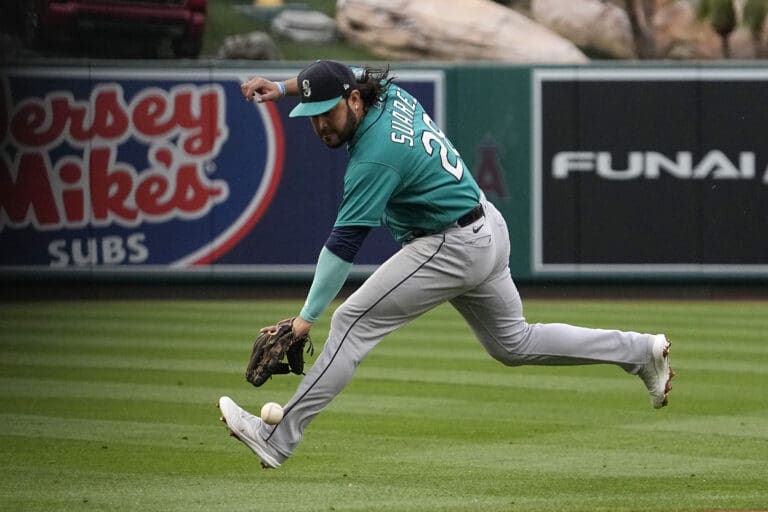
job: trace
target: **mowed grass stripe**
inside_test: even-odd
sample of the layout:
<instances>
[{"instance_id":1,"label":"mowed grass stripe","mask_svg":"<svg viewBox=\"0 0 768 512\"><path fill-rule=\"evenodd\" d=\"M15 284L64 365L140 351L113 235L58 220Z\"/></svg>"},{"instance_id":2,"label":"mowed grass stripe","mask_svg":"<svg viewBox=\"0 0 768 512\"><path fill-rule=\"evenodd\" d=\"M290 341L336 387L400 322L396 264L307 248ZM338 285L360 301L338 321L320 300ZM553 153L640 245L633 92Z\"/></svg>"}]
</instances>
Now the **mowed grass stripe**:
<instances>
[{"instance_id":1,"label":"mowed grass stripe","mask_svg":"<svg viewBox=\"0 0 768 512\"><path fill-rule=\"evenodd\" d=\"M52 319L66 319L74 316L93 321L104 319L106 315L111 314L118 318L141 320L150 320L154 318L163 318L171 320L183 320L190 317L212 321L218 320L233 321L245 317L266 317L273 318L273 314L280 314L295 307L298 301L294 300L251 301L157 300L146 299L138 301L107 300L103 301L76 301L78 308L72 308L74 301L46 301L44 308L35 307L44 302L33 303L23 302L4 304L4 310L8 317L24 317L37 322Z\"/></svg>"},{"instance_id":2,"label":"mowed grass stripe","mask_svg":"<svg viewBox=\"0 0 768 512\"><path fill-rule=\"evenodd\" d=\"M234 357L228 360L220 356L215 359L205 358L202 353L198 359L188 359L189 353L183 353L184 357L172 358L172 354L166 351L152 349L149 354L136 352L129 354L100 353L92 354L73 354L68 351L62 354L40 353L28 352L3 355L3 362L26 366L45 366L61 368L105 368L126 369L131 368L157 370L170 370L194 372L229 372L237 370L244 372L245 367ZM246 363L248 359L242 358Z\"/></svg>"},{"instance_id":3,"label":"mowed grass stripe","mask_svg":"<svg viewBox=\"0 0 768 512\"><path fill-rule=\"evenodd\" d=\"M759 300L754 301L680 300L588 299L576 298L572 300L548 299L527 299L523 298L525 309L529 314L548 312L560 317L571 314L592 318L601 314L630 315L634 313L639 318L654 315L664 318L686 319L700 317L708 319L714 322L722 322L744 317L760 317L765 311L765 301Z\"/></svg>"},{"instance_id":4,"label":"mowed grass stripe","mask_svg":"<svg viewBox=\"0 0 768 512\"><path fill-rule=\"evenodd\" d=\"M615 477L648 477L679 476L680 466L696 473L706 472L726 475L732 471L756 470L761 466L762 461L720 457L694 456L684 457L677 453L672 454L662 453L651 458L647 457L647 450L639 446L634 449L616 449L608 450L591 447L536 444L517 442L513 444L507 443L483 444L468 443L452 446L453 457L465 464L468 471L486 466L501 472L510 471L522 466L533 472L539 472L562 476L605 475L609 472ZM445 458L445 447L437 443L426 442L417 452L397 453L398 459L404 462ZM476 456L479 449L488 454L481 458ZM592 464L593 460L599 460L601 464Z\"/></svg>"},{"instance_id":5,"label":"mowed grass stripe","mask_svg":"<svg viewBox=\"0 0 768 512\"><path fill-rule=\"evenodd\" d=\"M90 352L113 352L117 351L145 353L149 350L159 349L190 353L218 351L231 357L231 352L250 352L254 338L250 333L246 335L231 331L217 332L216 336L207 337L199 329L190 334L175 332L171 335L159 336L155 331L149 335L128 330L107 335L102 331L86 335L82 333L61 333L52 337L50 332L27 333L23 339L17 339L13 345L13 352L38 352L42 351L55 353L83 351Z\"/></svg>"},{"instance_id":6,"label":"mowed grass stripe","mask_svg":"<svg viewBox=\"0 0 768 512\"><path fill-rule=\"evenodd\" d=\"M266 488L276 485L280 475L248 472L245 464L229 465L238 472L215 466L221 477L202 477L195 474L155 474L150 482L131 474L120 479L106 472L81 470L67 473L51 468L42 474L58 499L44 499L35 489L40 487L34 475L15 469L6 473L23 482L18 491L18 499L7 503L11 510L64 510L76 504L78 510L109 510L117 493L125 499L117 509L166 512L179 509L179 501L196 510L286 510L313 512L320 510L379 510L420 511L426 508L447 511L472 509L479 506L486 510L503 510L515 501L506 496L468 494L462 495L423 488L423 478L410 473L396 479L356 474L350 470L329 475L332 481L315 478L294 479L290 493L282 494L264 492ZM453 479L447 480L441 487L449 489ZM89 485L85 482L100 482L98 486ZM282 468L282 474L290 472L290 468Z\"/></svg>"},{"instance_id":7,"label":"mowed grass stripe","mask_svg":"<svg viewBox=\"0 0 768 512\"><path fill-rule=\"evenodd\" d=\"M81 343L71 347L59 345L49 340L37 346L26 345L20 349L0 351L0 361L16 365L81 368L130 368L135 367L149 369L178 370L186 368L191 371L229 371L246 362L250 353L250 343L239 346L200 346L186 350L180 350L183 340L166 346L166 340L156 339L154 345L150 343L143 349L134 345L122 346L117 338L110 343L94 347L91 354L78 349L85 349ZM452 366L464 368L476 368L491 372L497 370L487 354L473 347L466 347L452 351L438 351L429 355L428 359L423 359L423 348L415 346L382 348L365 363L371 366L388 366L402 363L404 367L417 366L426 370L435 365L439 367ZM728 373L749 373L768 374L768 358L752 350L734 351L696 351L694 356L681 357L682 351L673 346L672 358L673 366L678 369L709 370ZM715 359L704 357L709 354L720 355Z\"/></svg>"},{"instance_id":8,"label":"mowed grass stripe","mask_svg":"<svg viewBox=\"0 0 768 512\"><path fill-rule=\"evenodd\" d=\"M154 342L158 337L175 339L192 338L214 343L218 340L244 336L243 341L252 340L260 327L274 322L275 315L281 310L291 310L296 307L295 302L279 303L267 303L263 306L249 306L245 303L183 301L174 303L148 301L144 302L86 302L80 303L82 308L75 310L67 303L46 303L46 311L37 310L30 304L6 304L0 318L0 343L11 343L36 335L36 340L54 334L66 337L70 334L82 338L91 338L95 341L117 337L136 337L139 342L143 336L149 335ZM15 334L11 339L10 332Z\"/></svg>"},{"instance_id":9,"label":"mowed grass stripe","mask_svg":"<svg viewBox=\"0 0 768 512\"><path fill-rule=\"evenodd\" d=\"M54 338L47 329L40 329L36 332L27 331L23 338L15 338L13 346L16 351L44 349L59 352L80 348L94 350L112 350L116 348L124 350L171 349L190 351L206 351L211 349L233 351L249 351L256 335L252 326L249 330L234 330L224 326L216 330L198 329L193 326L185 330L165 328L168 334L156 331L144 332L128 325L114 329L101 329L93 326L89 331L81 330L74 332L60 330ZM457 349L476 353L487 357L469 331L460 330L459 332L448 332L440 338L440 349L434 353L436 357L446 354L448 358ZM413 346L418 352L424 349L417 344L434 341L434 333L417 331L412 328L406 331L392 334L380 347L400 346L407 348ZM321 337L313 340L317 348L321 348L324 341ZM318 326L318 332L322 332L322 326Z\"/></svg>"},{"instance_id":10,"label":"mowed grass stripe","mask_svg":"<svg viewBox=\"0 0 768 512\"><path fill-rule=\"evenodd\" d=\"M415 369L367 368L358 372L357 377L362 380L372 379L380 383L388 382L390 386L406 385L415 386L420 383L433 384L444 384L447 388L459 386L480 384L484 387L498 387L512 391L537 390L572 391L595 394L618 391L645 398L643 385L637 377L618 379L612 377L542 376L531 374L522 375L511 373L490 374L483 372ZM143 396L147 394L158 397L164 393L170 394L172 400L183 394L191 394L195 388L188 385L181 386L89 381L77 380L77 375L72 375L72 379L52 379L0 378L3 396L33 396L39 392L43 396L67 396L70 392L86 398L91 393L118 393L122 396ZM201 371L178 361L176 367L194 372ZM187 374L182 382L192 385L195 381L193 375ZM205 371L216 371L214 366L206 366ZM250 386L242 377L242 386ZM123 360L114 360L115 364L120 364ZM239 379L232 379L233 383L240 383ZM151 369L156 369L163 365L156 365ZM168 362L167 367L173 366Z\"/></svg>"},{"instance_id":11,"label":"mowed grass stripe","mask_svg":"<svg viewBox=\"0 0 768 512\"><path fill-rule=\"evenodd\" d=\"M392 452L392 443L379 435L368 447L368 463L388 465L396 469L405 494L413 493L424 480L424 475L417 476L416 471L425 470L428 460L429 468L440 471L455 487L447 493L458 498L456 490L467 491L469 486L455 478L456 471L461 471L465 476L480 472L494 478L484 483L473 482L474 500L484 501L491 496L477 491L478 487L487 493L493 486L498 492L503 488L508 494L505 499L522 496L527 500L548 491L533 482L530 489L512 495L510 486L502 483L509 478L538 478L544 475L554 475L560 479L576 479L583 484L591 479L593 484L613 480L615 485L621 485L618 479L632 479L636 484L624 483L624 492L630 492L640 482L650 485L665 478L674 478L681 467L693 472L724 475L750 468L759 469L758 461L740 462L734 459L717 457L675 457L670 454L648 460L644 451L594 449L575 446L565 448L537 443L488 443L467 441L456 443L449 447L435 439L414 438L402 441L406 450ZM195 474L202 469L175 465L179 456L189 458L187 445L174 440L169 447L152 447L165 461L157 465L161 468L175 469ZM370 488L365 493L374 492L384 485L383 494L388 494L386 483L365 482L365 474L359 476L355 464L347 464L346 482L341 475L332 475L343 482ZM111 441L99 439L90 452L100 448L105 455L114 453L118 460L126 460L126 455L142 443L129 443L125 449L121 444L97 445ZM258 474L250 473L252 489L251 493L261 492L271 482ZM614 490L600 492L601 499L611 502L626 496ZM101 481L98 472L80 472L76 476L80 479ZM378 502L379 497L357 504L359 511ZM424 506L435 507L431 501L425 503L425 493L421 492L415 499ZM571 491L568 496L591 499L591 493ZM80 453L89 450L89 443L78 448L76 443L67 443ZM136 470L137 461L133 457L127 460L127 470ZM104 460L95 460L94 465L107 467L111 458L104 456ZM400 510L397 501L386 500L380 504ZM293 495L283 497L282 505L290 504ZM359 443L358 435L353 433L350 440L353 445ZM268 495L259 505L271 503ZM335 497L340 490L329 489ZM156 490L167 494L170 489ZM17 472L26 468L16 466ZM101 499L109 499L97 492ZM283 469L291 471L290 465ZM328 494L320 498L328 499Z\"/></svg>"},{"instance_id":12,"label":"mowed grass stripe","mask_svg":"<svg viewBox=\"0 0 768 512\"><path fill-rule=\"evenodd\" d=\"M649 474L675 476L682 466L688 471L726 474L733 470L758 469L763 461L754 459L745 463L737 458L708 456L682 457L678 454L662 454L649 459L643 446L634 439L622 448L608 449L594 448L591 441L567 447L543 443L515 442L477 444L453 440L450 447L440 440L415 435L396 440L403 449L392 453L390 437L390 446L371 446L368 450L372 457L384 463L423 465L425 459L430 460L436 469L443 465L455 465L459 460L467 471L486 469L501 472L523 468L532 471L579 476L604 474L609 471L614 476L643 477ZM176 425L156 425L150 427L129 422L79 421L67 422L45 417L20 417L11 419L18 422L19 436L29 435L22 430L25 424L40 437L51 437L58 440L76 440L109 443L109 448L114 448L113 442L119 445L144 445L145 436L162 441L156 447L186 450L192 445L201 450L228 451L222 445L216 444L213 429L205 429L198 432L188 428L184 430L185 435L176 437L173 433ZM483 457L477 457L478 447L490 454ZM350 443L357 444L362 440L354 440L359 435L352 433ZM596 458L602 462L598 466L587 462ZM637 462L628 465L629 460Z\"/></svg>"},{"instance_id":13,"label":"mowed grass stripe","mask_svg":"<svg viewBox=\"0 0 768 512\"><path fill-rule=\"evenodd\" d=\"M681 417L674 422L659 422L651 428L658 432L670 432L692 434L708 437L741 437L765 440L768 429L768 420L765 416L767 410L757 411L763 416L737 415L720 416L716 415L697 415L693 417L685 418ZM626 424L621 427L643 431L649 428L647 424ZM752 456L759 460L765 454L760 452L752 452Z\"/></svg>"},{"instance_id":14,"label":"mowed grass stripe","mask_svg":"<svg viewBox=\"0 0 768 512\"><path fill-rule=\"evenodd\" d=\"M431 367L417 365L404 368L395 367L386 357L364 364L357 372L356 379L409 384L445 384L449 387L478 384L513 390L533 389L571 391L594 394L620 392L632 397L643 396L644 388L639 378L627 375L620 371L597 370L602 376L596 376L580 369L563 369L559 374L523 372L500 366L480 364L474 371L465 364L450 364L456 368L450 370L431 362ZM172 383L194 384L198 375L206 373L226 374L233 385L239 383L245 385L243 365L228 361L208 360L127 358L115 356L83 356L19 355L16 362L21 365L43 368L36 379L14 378L0 378L3 396L30 389L29 393L38 392L37 382L57 393L70 389L83 388L92 383L82 381L78 369L123 370L136 369L138 375L144 371L164 371ZM729 370L719 367L724 363L710 363L706 368L711 375L697 383L700 390L707 390L711 396L725 396L743 383L749 385L755 380L749 374L766 375L766 368L752 372L749 363L743 363ZM706 384L714 372L721 374L736 374L730 379L724 379L724 383ZM45 379L45 366L57 369L60 376L58 380ZM763 390L756 388L740 394L741 401L757 394L762 397ZM117 387L119 383L98 381L91 384L96 387ZM672 384L679 385L686 376L680 374ZM297 378L285 377L285 381L297 383ZM701 366L691 365L690 368L701 370Z\"/></svg>"},{"instance_id":15,"label":"mowed grass stripe","mask_svg":"<svg viewBox=\"0 0 768 512\"><path fill-rule=\"evenodd\" d=\"M21 399L26 398L54 398L87 400L92 399L110 399L114 400L155 401L181 403L206 403L215 404L219 394L239 390L234 387L211 388L186 385L171 385L133 384L109 382L92 382L36 379L15 379L1 378L0 383L3 389L1 396L5 398Z\"/></svg>"},{"instance_id":16,"label":"mowed grass stripe","mask_svg":"<svg viewBox=\"0 0 768 512\"><path fill-rule=\"evenodd\" d=\"M45 343L46 339L53 342L69 341L76 342L84 337L91 338L90 344L102 341L106 345L116 338L122 340L129 339L147 347L145 341L149 340L153 344L161 344L166 341L197 339L215 345L221 341L226 342L233 339L239 339L244 342L253 337L256 330L253 325L235 329L229 324L221 325L211 324L197 325L189 319L176 326L173 320L158 321L156 325L138 323L134 321L117 321L110 319L99 320L94 324L83 324L83 319L72 319L58 322L53 325L45 323L25 328L25 337L12 340L16 342L32 342ZM56 332L56 340L51 340L52 327ZM5 329L14 329L14 325L5 325Z\"/></svg>"},{"instance_id":17,"label":"mowed grass stripe","mask_svg":"<svg viewBox=\"0 0 768 512\"><path fill-rule=\"evenodd\" d=\"M178 449L223 451L222 443L215 442L220 439L223 428L211 421L211 426L203 426L173 423L159 423L54 417L39 415L22 415L0 414L0 420L3 426L0 436L58 440L71 440L115 443L123 445L136 445L166 447Z\"/></svg>"}]
</instances>

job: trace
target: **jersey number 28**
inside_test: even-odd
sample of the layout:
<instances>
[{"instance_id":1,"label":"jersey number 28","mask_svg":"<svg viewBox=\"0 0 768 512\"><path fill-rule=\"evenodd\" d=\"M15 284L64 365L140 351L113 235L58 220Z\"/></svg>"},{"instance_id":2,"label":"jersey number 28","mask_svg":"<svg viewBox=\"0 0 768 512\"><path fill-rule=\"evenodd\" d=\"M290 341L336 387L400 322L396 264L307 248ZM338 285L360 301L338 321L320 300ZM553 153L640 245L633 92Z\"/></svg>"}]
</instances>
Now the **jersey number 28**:
<instances>
[{"instance_id":1,"label":"jersey number 28","mask_svg":"<svg viewBox=\"0 0 768 512\"><path fill-rule=\"evenodd\" d=\"M463 177L464 167L458 152L427 113L423 113L422 120L429 129L422 134L421 141L425 150L429 156L433 156L435 149L439 149L439 154L442 167L449 173L455 177L458 182ZM454 160L453 164L450 159Z\"/></svg>"}]
</instances>

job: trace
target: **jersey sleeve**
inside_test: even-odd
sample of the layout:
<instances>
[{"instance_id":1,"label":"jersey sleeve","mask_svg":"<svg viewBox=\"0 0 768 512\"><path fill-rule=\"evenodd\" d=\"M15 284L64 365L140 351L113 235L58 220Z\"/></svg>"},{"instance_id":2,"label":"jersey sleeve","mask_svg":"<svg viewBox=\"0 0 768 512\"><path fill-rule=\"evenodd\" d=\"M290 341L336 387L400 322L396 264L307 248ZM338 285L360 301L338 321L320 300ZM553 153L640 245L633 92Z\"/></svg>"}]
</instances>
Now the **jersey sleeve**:
<instances>
[{"instance_id":1,"label":"jersey sleeve","mask_svg":"<svg viewBox=\"0 0 768 512\"><path fill-rule=\"evenodd\" d=\"M379 226L388 201L394 192L401 185L402 181L400 174L393 168L385 164L364 162L349 167L346 172L344 182L344 193L335 226Z\"/></svg>"},{"instance_id":2,"label":"jersey sleeve","mask_svg":"<svg viewBox=\"0 0 768 512\"><path fill-rule=\"evenodd\" d=\"M326 248L343 260L352 263L364 240L372 228L369 226L335 226L325 244Z\"/></svg>"}]
</instances>

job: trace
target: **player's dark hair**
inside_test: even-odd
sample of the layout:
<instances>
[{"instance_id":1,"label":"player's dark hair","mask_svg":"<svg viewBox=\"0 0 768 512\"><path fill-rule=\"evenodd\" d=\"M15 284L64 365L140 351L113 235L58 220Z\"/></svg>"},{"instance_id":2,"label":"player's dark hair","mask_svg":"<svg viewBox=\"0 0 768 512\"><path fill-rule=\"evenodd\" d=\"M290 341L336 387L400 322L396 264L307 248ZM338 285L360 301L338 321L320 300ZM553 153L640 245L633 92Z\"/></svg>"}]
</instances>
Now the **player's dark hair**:
<instances>
[{"instance_id":1,"label":"player's dark hair","mask_svg":"<svg viewBox=\"0 0 768 512\"><path fill-rule=\"evenodd\" d=\"M360 91L361 98L366 111L372 106L376 105L383 99L390 84L396 77L390 75L390 68L388 64L386 68L365 67L355 70L357 82L355 86L356 90ZM346 95L351 94L351 88Z\"/></svg>"}]
</instances>

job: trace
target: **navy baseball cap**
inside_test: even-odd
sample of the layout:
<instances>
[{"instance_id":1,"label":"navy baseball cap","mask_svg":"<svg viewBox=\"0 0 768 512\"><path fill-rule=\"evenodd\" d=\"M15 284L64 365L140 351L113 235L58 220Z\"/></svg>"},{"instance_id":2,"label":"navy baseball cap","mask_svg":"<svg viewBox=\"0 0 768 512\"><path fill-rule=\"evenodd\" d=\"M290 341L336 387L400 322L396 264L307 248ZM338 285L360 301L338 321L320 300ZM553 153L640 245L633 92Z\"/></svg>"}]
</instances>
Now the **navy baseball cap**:
<instances>
[{"instance_id":1,"label":"navy baseball cap","mask_svg":"<svg viewBox=\"0 0 768 512\"><path fill-rule=\"evenodd\" d=\"M319 60L308 66L299 73L297 80L300 99L300 103L290 112L289 117L312 116L321 115L335 107L346 92L355 85L355 79L353 71L346 65L335 61L325 60Z\"/></svg>"}]
</instances>

